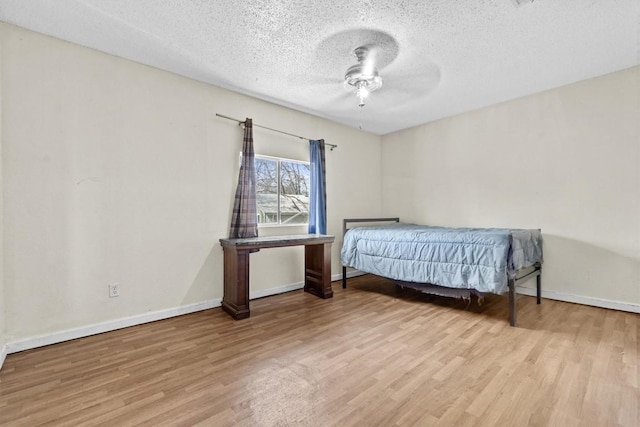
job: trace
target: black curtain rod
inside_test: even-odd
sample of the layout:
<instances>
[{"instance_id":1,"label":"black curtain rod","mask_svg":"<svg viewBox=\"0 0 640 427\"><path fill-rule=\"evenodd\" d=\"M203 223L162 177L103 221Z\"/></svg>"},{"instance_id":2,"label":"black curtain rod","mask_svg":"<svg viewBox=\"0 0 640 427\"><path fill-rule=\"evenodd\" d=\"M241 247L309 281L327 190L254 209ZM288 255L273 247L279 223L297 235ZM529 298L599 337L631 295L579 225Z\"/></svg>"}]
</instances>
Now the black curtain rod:
<instances>
[{"instance_id":1,"label":"black curtain rod","mask_svg":"<svg viewBox=\"0 0 640 427\"><path fill-rule=\"evenodd\" d=\"M298 138L304 140L310 140L310 138L306 138L301 136L275 129L253 123L253 126L263 128L269 130L287 135ZM239 125L244 124L244 121L216 113L216 116L237 122ZM331 151L338 146L334 144L325 143L325 145L329 146Z\"/></svg>"}]
</instances>

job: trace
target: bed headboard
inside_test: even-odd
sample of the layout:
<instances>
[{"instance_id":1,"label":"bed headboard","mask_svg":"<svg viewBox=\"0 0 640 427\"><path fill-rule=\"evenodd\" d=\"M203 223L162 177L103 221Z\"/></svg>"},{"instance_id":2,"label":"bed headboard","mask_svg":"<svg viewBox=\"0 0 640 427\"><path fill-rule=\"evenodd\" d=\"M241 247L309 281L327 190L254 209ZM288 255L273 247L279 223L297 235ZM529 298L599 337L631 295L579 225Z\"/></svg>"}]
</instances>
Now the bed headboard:
<instances>
[{"instance_id":1,"label":"bed headboard","mask_svg":"<svg viewBox=\"0 0 640 427\"><path fill-rule=\"evenodd\" d=\"M397 218L357 218L343 219L343 238L349 228L349 224L356 223L369 223L390 222L394 222L398 223L400 218L396 217Z\"/></svg>"}]
</instances>

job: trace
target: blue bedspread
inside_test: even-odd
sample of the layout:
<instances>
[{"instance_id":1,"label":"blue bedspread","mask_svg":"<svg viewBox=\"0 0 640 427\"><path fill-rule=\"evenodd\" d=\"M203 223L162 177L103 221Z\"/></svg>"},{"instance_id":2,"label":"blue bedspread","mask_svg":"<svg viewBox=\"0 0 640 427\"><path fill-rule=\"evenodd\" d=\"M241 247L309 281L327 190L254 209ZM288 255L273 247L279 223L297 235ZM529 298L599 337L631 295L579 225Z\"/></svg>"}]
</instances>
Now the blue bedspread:
<instances>
[{"instance_id":1,"label":"blue bedspread","mask_svg":"<svg viewBox=\"0 0 640 427\"><path fill-rule=\"evenodd\" d=\"M389 225L353 228L345 234L341 255L342 264L362 271L400 281L427 283L454 288L473 289L483 292L502 294L508 291L508 277L515 277L517 270L542 262L542 237L539 230L458 228L435 227L401 223Z\"/></svg>"}]
</instances>

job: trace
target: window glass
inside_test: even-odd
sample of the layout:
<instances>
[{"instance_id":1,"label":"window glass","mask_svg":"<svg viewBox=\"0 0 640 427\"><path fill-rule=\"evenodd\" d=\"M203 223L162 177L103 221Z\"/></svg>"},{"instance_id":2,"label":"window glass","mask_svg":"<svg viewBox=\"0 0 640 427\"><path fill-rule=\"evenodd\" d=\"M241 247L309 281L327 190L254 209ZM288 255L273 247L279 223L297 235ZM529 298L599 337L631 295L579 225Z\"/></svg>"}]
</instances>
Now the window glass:
<instances>
[{"instance_id":1,"label":"window glass","mask_svg":"<svg viewBox=\"0 0 640 427\"><path fill-rule=\"evenodd\" d=\"M267 225L290 224L304 224L308 223L310 173L309 163L284 159L259 156L255 156L257 209L258 213L258 224Z\"/></svg>"}]
</instances>

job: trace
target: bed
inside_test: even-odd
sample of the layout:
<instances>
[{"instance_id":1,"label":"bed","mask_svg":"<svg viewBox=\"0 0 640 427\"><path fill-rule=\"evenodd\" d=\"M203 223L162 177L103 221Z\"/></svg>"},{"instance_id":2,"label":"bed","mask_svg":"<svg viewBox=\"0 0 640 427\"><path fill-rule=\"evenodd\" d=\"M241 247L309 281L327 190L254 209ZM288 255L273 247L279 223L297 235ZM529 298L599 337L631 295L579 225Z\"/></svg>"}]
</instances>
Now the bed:
<instances>
[{"instance_id":1,"label":"bed","mask_svg":"<svg viewBox=\"0 0 640 427\"><path fill-rule=\"evenodd\" d=\"M419 225L400 222L399 218L357 218L343 220L343 244L341 252L343 289L347 287L347 267L390 279L400 286L413 288L426 293L464 298L475 295L481 298L487 293L502 295L509 293L509 321L512 327L516 325L516 284L536 276L537 304L541 303L542 237L540 229L468 228L454 228ZM376 225L358 226L367 223Z\"/></svg>"}]
</instances>

